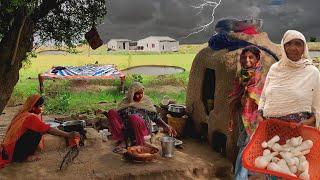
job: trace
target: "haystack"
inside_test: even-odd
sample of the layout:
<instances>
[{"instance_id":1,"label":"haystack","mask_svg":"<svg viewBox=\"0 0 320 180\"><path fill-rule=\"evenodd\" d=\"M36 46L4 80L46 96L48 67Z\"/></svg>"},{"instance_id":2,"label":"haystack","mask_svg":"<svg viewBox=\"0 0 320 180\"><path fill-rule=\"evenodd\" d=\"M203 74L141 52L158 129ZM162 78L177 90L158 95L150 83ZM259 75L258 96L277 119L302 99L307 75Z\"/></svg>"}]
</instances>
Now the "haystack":
<instances>
[{"instance_id":1,"label":"haystack","mask_svg":"<svg viewBox=\"0 0 320 180\"><path fill-rule=\"evenodd\" d=\"M227 100L228 96L231 92L233 84L236 74L240 69L239 57L242 49L231 51L224 50L214 51L208 47L201 50L196 56L193 62L190 73L186 101L187 111L194 122L195 126L195 131L200 134L206 134L211 145L220 151L226 151L228 157L234 160L236 147L237 135L230 136L227 130L228 123L230 118L229 112L229 108ZM261 46L270 50L279 58L280 56L280 47L269 40L267 33L263 32L255 35L248 35L241 33L231 33L230 36L242 40ZM263 73L267 73L271 65L276 62L275 58L265 51L261 51L261 62L263 66Z\"/></svg>"}]
</instances>

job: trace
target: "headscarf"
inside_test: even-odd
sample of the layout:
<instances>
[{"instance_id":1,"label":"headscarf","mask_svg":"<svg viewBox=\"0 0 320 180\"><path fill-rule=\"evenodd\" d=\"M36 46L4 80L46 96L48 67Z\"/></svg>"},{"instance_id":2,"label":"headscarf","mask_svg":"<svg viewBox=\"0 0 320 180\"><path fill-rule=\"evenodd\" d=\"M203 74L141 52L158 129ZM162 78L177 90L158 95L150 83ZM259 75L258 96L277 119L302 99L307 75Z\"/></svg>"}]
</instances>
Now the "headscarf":
<instances>
[{"instance_id":1,"label":"headscarf","mask_svg":"<svg viewBox=\"0 0 320 180\"><path fill-rule=\"evenodd\" d=\"M311 59L309 55L309 52L305 37L304 36L303 34L295 30L288 30L284 35L281 42L281 49L282 55L279 64L279 68L283 69L286 68L303 68L307 65L311 65L312 63ZM285 44L294 39L299 39L303 41L304 43L304 52L301 58L301 60L297 61L296 62L289 59L286 54L284 46Z\"/></svg>"},{"instance_id":2,"label":"headscarf","mask_svg":"<svg viewBox=\"0 0 320 180\"><path fill-rule=\"evenodd\" d=\"M151 112L156 112L154 105L149 97L145 95L143 97L139 102L135 102L133 99L135 93L141 90L144 90L145 88L142 84L138 82L133 82L135 83L132 83L128 90L128 92L125 98L120 102L118 106L118 110L120 110L124 109L128 107L134 107L138 109L143 109L147 110Z\"/></svg>"},{"instance_id":3,"label":"headscarf","mask_svg":"<svg viewBox=\"0 0 320 180\"><path fill-rule=\"evenodd\" d=\"M268 79L272 79L273 82L279 86L285 82L289 83L290 84L295 84L297 80L300 76L303 77L310 72L306 72L305 67L311 65L312 65L312 61L309 55L308 47L306 41L306 40L303 34L295 30L288 30L284 35L281 42L281 51L282 55L280 61L272 65L268 73L267 77ZM298 61L293 61L288 58L286 54L284 46L285 44L294 39L299 39L303 41L304 43L304 52L300 60ZM290 81L288 78L292 76L294 74L295 78L291 78Z\"/></svg>"},{"instance_id":4,"label":"headscarf","mask_svg":"<svg viewBox=\"0 0 320 180\"><path fill-rule=\"evenodd\" d=\"M15 142L22 136L21 129L26 118L30 116L33 113L30 113L30 112L35 105L37 101L41 98L41 96L37 94L36 94L28 97L22 108L15 116L11 122L7 130L3 140L3 145L7 145Z\"/></svg>"},{"instance_id":5,"label":"headscarf","mask_svg":"<svg viewBox=\"0 0 320 180\"><path fill-rule=\"evenodd\" d=\"M266 78L266 81L263 92L263 95L259 103L259 109L263 110L263 115L266 117L278 117L285 116L289 114L304 112L314 112L319 113L312 109L315 107L309 107L309 104L316 104L315 101L319 101L313 96L317 95L317 92L312 92L314 88L318 89L319 87L318 79L319 73L318 69L312 65L312 61L310 57L306 41L304 36L299 32L295 30L288 30L284 35L281 42L281 46L282 56L279 62L275 63L271 66ZM289 59L286 54L284 46L285 44L294 39L301 39L304 43L304 51L300 60L296 61L296 62ZM298 93L303 94L306 98L305 100L309 103L302 103L299 105L295 104L299 101L303 101L297 95ZM286 90L296 90L296 94L292 92L286 92ZM306 83L314 80L314 84ZM318 114L315 119L320 119ZM307 99L308 97L311 99Z\"/></svg>"}]
</instances>

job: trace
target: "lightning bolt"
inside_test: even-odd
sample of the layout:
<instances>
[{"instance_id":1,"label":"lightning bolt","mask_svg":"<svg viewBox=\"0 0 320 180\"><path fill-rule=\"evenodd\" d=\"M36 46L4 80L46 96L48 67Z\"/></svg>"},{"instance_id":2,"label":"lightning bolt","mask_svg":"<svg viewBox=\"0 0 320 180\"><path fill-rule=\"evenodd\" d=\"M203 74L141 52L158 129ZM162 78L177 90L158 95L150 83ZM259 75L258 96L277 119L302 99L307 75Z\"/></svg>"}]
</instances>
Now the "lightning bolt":
<instances>
[{"instance_id":1,"label":"lightning bolt","mask_svg":"<svg viewBox=\"0 0 320 180\"><path fill-rule=\"evenodd\" d=\"M217 7L221 4L221 0L216 1L208 0L201 0L202 2L202 3L196 6L191 6L194 8L199 10L200 11L196 14L199 15L202 13L203 9L207 7L212 8L211 20L207 24L194 28L192 33L188 34L185 38L187 38L191 36L192 35L197 34L205 30L214 22L215 18L215 11Z\"/></svg>"}]
</instances>

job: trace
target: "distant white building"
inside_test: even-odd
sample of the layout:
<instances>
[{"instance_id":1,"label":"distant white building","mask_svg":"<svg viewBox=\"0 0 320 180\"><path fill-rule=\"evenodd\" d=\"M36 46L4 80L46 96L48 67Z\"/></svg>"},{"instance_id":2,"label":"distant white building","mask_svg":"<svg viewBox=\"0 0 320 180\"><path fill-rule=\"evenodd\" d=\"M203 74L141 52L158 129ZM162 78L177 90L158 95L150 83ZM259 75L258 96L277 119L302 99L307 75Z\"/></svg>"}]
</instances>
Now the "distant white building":
<instances>
[{"instance_id":1,"label":"distant white building","mask_svg":"<svg viewBox=\"0 0 320 180\"><path fill-rule=\"evenodd\" d=\"M133 45L131 44L135 42L134 41L127 39L111 39L107 44L108 49L115 50L130 50L130 45Z\"/></svg>"},{"instance_id":2,"label":"distant white building","mask_svg":"<svg viewBox=\"0 0 320 180\"><path fill-rule=\"evenodd\" d=\"M145 51L164 52L169 52L178 51L179 49L179 41L177 41L167 36L151 36L144 39L139 40L137 43L137 49L140 50Z\"/></svg>"}]
</instances>

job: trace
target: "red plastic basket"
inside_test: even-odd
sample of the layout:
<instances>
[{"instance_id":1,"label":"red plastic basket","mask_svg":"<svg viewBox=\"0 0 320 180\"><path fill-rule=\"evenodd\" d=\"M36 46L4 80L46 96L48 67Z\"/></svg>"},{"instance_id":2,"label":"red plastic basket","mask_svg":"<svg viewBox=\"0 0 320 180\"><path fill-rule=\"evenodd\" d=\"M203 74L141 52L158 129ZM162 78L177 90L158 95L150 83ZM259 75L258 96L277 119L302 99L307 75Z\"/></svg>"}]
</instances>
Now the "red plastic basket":
<instances>
[{"instance_id":1,"label":"red plastic basket","mask_svg":"<svg viewBox=\"0 0 320 180\"><path fill-rule=\"evenodd\" d=\"M299 178L285 174L265 169L257 168L254 166L254 162L257 157L263 155L263 149L261 146L262 142L270 140L273 136L277 135L281 138L279 144L284 144L287 139L298 136L302 136L304 140L313 140L313 146L310 151L310 153L306 155L306 159L308 160L309 164L309 173L312 180L320 180L320 164L319 166L320 158L320 149L319 151L320 143L320 131L314 128L307 126L302 125L300 126L294 123L290 123L282 121L275 119L272 119L261 122L258 127L251 139L249 143L244 150L242 157L243 166L247 169L251 171L265 174L269 174L274 176L281 177L284 179L295 180Z\"/></svg>"}]
</instances>

